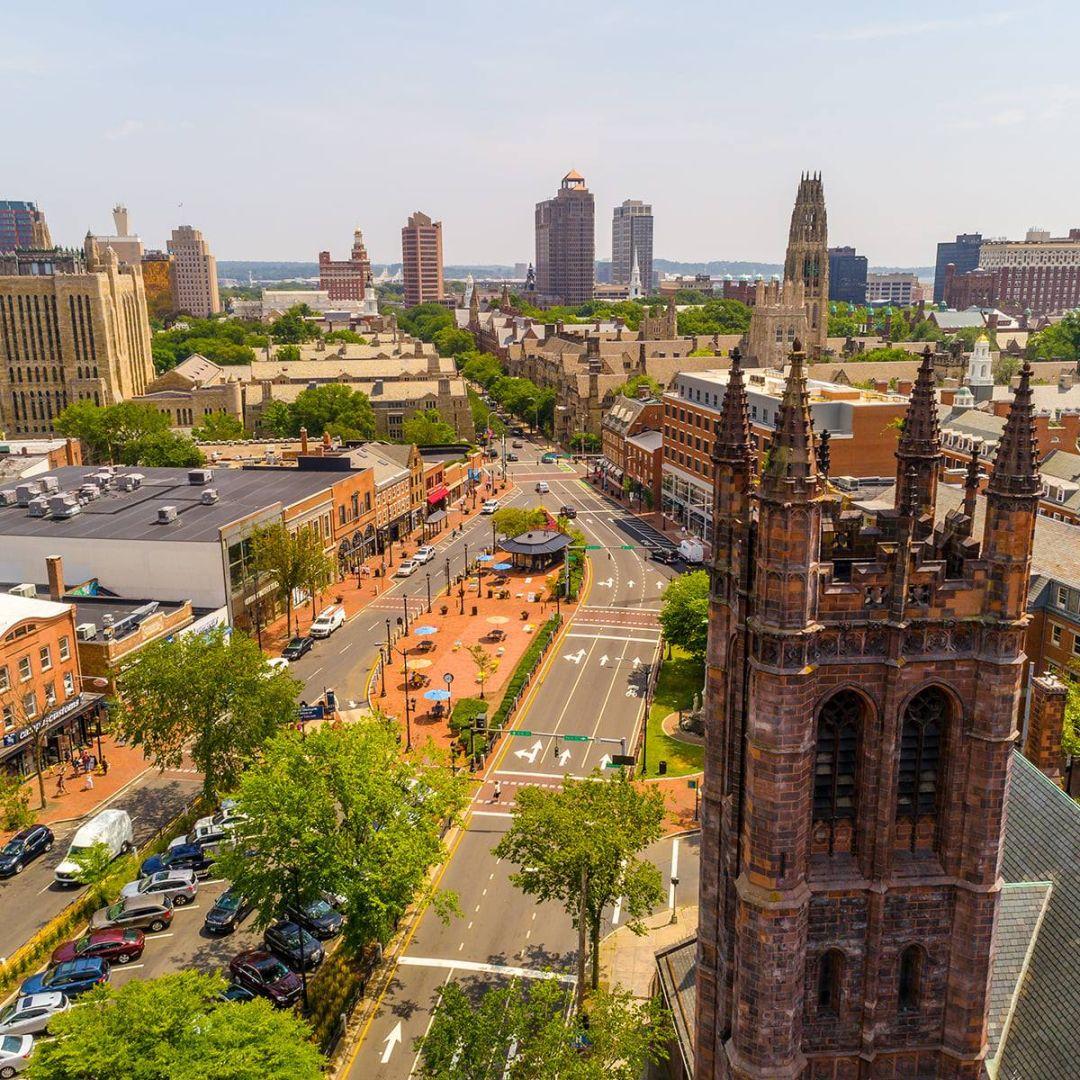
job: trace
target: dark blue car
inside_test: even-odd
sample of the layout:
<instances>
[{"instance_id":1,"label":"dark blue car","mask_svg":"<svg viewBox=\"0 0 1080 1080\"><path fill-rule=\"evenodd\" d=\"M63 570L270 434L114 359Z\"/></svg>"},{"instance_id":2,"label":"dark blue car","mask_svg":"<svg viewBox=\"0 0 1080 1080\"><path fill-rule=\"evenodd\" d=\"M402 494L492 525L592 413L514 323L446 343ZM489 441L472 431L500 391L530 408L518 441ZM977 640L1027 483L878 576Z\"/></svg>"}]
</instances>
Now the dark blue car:
<instances>
[{"instance_id":1,"label":"dark blue car","mask_svg":"<svg viewBox=\"0 0 1080 1080\"><path fill-rule=\"evenodd\" d=\"M146 877L163 870L192 870L198 873L206 872L214 860L213 854L196 845L181 845L169 849L163 853L149 857L141 864L140 875Z\"/></svg>"},{"instance_id":2,"label":"dark blue car","mask_svg":"<svg viewBox=\"0 0 1080 1080\"><path fill-rule=\"evenodd\" d=\"M62 992L69 998L74 998L108 981L110 973L110 965L107 960L96 957L77 959L61 963L24 981L19 992L21 996L54 992Z\"/></svg>"}]
</instances>

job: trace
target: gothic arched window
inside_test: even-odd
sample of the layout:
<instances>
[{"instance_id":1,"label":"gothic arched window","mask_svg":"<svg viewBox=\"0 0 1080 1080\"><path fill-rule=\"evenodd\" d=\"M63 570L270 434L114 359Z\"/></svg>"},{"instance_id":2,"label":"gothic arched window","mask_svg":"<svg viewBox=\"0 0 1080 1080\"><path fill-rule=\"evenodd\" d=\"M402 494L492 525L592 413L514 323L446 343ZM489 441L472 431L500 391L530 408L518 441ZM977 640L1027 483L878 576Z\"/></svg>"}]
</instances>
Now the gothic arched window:
<instances>
[{"instance_id":1,"label":"gothic arched window","mask_svg":"<svg viewBox=\"0 0 1080 1080\"><path fill-rule=\"evenodd\" d=\"M935 686L922 691L912 699L905 710L902 725L897 800L897 818L910 818L914 822L920 817L933 815L936 809L942 740L949 714L949 702L944 692ZM914 851L916 832L914 825L911 831L911 846Z\"/></svg>"},{"instance_id":2,"label":"gothic arched window","mask_svg":"<svg viewBox=\"0 0 1080 1080\"><path fill-rule=\"evenodd\" d=\"M859 725L863 710L863 700L853 691L843 690L826 701L819 714L815 762L813 805L813 818L815 822L827 822L832 825L841 820L854 818L856 810L856 783ZM833 852L835 828L830 828L829 853Z\"/></svg>"},{"instance_id":3,"label":"gothic arched window","mask_svg":"<svg viewBox=\"0 0 1080 1080\"><path fill-rule=\"evenodd\" d=\"M817 995L817 1011L819 1015L839 1016L842 993L842 985L844 965L843 953L837 949L831 949L822 955L819 961Z\"/></svg>"},{"instance_id":4,"label":"gothic arched window","mask_svg":"<svg viewBox=\"0 0 1080 1080\"><path fill-rule=\"evenodd\" d=\"M924 953L919 945L910 945L901 952L899 960L898 985L898 1006L901 1011L914 1011L919 1008L922 989L924 962Z\"/></svg>"}]
</instances>

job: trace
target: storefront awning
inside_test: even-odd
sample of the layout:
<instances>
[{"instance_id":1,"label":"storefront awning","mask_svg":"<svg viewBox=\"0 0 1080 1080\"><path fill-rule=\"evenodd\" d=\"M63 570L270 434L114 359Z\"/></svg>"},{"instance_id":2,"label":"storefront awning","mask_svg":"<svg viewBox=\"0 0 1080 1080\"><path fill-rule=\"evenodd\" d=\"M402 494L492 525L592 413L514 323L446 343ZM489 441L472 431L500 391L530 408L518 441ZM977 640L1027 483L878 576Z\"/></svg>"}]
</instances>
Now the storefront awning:
<instances>
[{"instance_id":1,"label":"storefront awning","mask_svg":"<svg viewBox=\"0 0 1080 1080\"><path fill-rule=\"evenodd\" d=\"M427 501L429 505L433 505L447 498L449 494L449 490L445 485L440 485L432 490L427 497Z\"/></svg>"},{"instance_id":2,"label":"storefront awning","mask_svg":"<svg viewBox=\"0 0 1080 1080\"><path fill-rule=\"evenodd\" d=\"M49 712L38 727L43 737L48 736L65 721L82 715L96 708L105 695L90 693L81 693ZM23 727L3 736L0 746L0 759L4 759L18 752L24 744L28 745L32 732L29 727Z\"/></svg>"}]
</instances>

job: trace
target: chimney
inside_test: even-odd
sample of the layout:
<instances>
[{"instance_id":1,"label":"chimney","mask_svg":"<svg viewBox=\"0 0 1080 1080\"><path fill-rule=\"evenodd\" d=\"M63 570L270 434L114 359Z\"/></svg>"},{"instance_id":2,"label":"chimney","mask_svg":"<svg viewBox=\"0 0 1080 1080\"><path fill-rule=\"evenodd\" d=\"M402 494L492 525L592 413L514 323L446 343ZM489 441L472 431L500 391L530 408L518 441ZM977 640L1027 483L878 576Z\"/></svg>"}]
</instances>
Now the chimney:
<instances>
[{"instance_id":1,"label":"chimney","mask_svg":"<svg viewBox=\"0 0 1080 1080\"><path fill-rule=\"evenodd\" d=\"M63 561L61 556L47 556L46 560L49 588L50 599L57 602L62 600L65 590L63 570Z\"/></svg>"},{"instance_id":2,"label":"chimney","mask_svg":"<svg viewBox=\"0 0 1080 1080\"><path fill-rule=\"evenodd\" d=\"M324 431L322 438L322 445L324 450L328 450L332 448L331 437L328 431Z\"/></svg>"},{"instance_id":3,"label":"chimney","mask_svg":"<svg viewBox=\"0 0 1080 1080\"><path fill-rule=\"evenodd\" d=\"M64 455L65 453L65 464L68 466L74 466L82 464L80 445L77 439L67 438L65 442Z\"/></svg>"},{"instance_id":4,"label":"chimney","mask_svg":"<svg viewBox=\"0 0 1080 1080\"><path fill-rule=\"evenodd\" d=\"M1064 683L1050 672L1032 679L1027 732L1024 748L1024 755L1051 779L1060 785L1062 781L1063 752L1062 745L1064 719L1068 691Z\"/></svg>"},{"instance_id":5,"label":"chimney","mask_svg":"<svg viewBox=\"0 0 1080 1080\"><path fill-rule=\"evenodd\" d=\"M306 427L302 427L300 430L300 452L305 455L308 451L308 435Z\"/></svg>"},{"instance_id":6,"label":"chimney","mask_svg":"<svg viewBox=\"0 0 1080 1080\"><path fill-rule=\"evenodd\" d=\"M998 315L996 311L992 311L987 316L987 328L990 333L996 332L998 325Z\"/></svg>"},{"instance_id":7,"label":"chimney","mask_svg":"<svg viewBox=\"0 0 1080 1080\"><path fill-rule=\"evenodd\" d=\"M913 387L913 383L911 379L900 379L897 383L897 393L904 396L910 396Z\"/></svg>"}]
</instances>

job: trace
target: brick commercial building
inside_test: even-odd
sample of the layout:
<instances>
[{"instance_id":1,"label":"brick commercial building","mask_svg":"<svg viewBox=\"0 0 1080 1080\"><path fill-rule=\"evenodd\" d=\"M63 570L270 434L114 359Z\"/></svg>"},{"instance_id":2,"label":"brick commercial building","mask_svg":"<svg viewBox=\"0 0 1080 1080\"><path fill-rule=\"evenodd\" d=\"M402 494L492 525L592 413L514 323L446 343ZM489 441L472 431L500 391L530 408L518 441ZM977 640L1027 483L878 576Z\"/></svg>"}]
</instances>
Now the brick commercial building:
<instances>
[{"instance_id":1,"label":"brick commercial building","mask_svg":"<svg viewBox=\"0 0 1080 1080\"><path fill-rule=\"evenodd\" d=\"M370 261L365 247L361 230L358 226L354 231L351 251L349 260L333 261L329 251L321 251L318 256L320 283L320 289L326 291L330 301L351 301L358 302L363 300L371 275Z\"/></svg>"},{"instance_id":2,"label":"brick commercial building","mask_svg":"<svg viewBox=\"0 0 1080 1080\"><path fill-rule=\"evenodd\" d=\"M712 456L717 478L707 680L699 934L691 978L696 978L695 1077L739 1080L880 1077L980 1079L989 1059L1002 1076L1059 1076L1075 1071L1076 1033L1042 1040L1037 980L1019 993L1023 964L1000 965L993 938L1026 954L1037 937L1050 953L1046 1008L1075 1014L1075 975L1053 955L1067 941L1051 923L1057 890L1066 891L1057 915L1075 917L1075 848L1066 886L1043 864L1053 853L1022 835L1010 841L1004 823L1021 832L1052 815L1059 836L1074 807L1049 812L1034 806L1053 785L1025 763L1014 761L1032 542L1040 486L1034 440L1029 369L1025 368L987 486L984 528L975 535L973 489L960 510L934 529L940 449L930 359L921 366L896 454L895 501L851 506L827 490L801 354L793 355L767 463L756 488L749 395L737 368L727 384ZM1015 892L1002 887L1003 870L1022 872Z\"/></svg>"},{"instance_id":3,"label":"brick commercial building","mask_svg":"<svg viewBox=\"0 0 1080 1080\"><path fill-rule=\"evenodd\" d=\"M597 477L606 492L617 494L625 489L625 478L628 471L629 439L645 432L661 430L662 407L660 402L654 399L632 399L619 394L604 415L601 424L601 456L595 467ZM658 485L655 494L660 494Z\"/></svg>"},{"instance_id":4,"label":"brick commercial building","mask_svg":"<svg viewBox=\"0 0 1080 1080\"><path fill-rule=\"evenodd\" d=\"M154 375L147 309L140 266L121 266L114 251L102 251L88 234L82 254L52 250L35 251L0 257L0 424L15 436L52 434L55 417L74 401L87 400L104 407L142 393Z\"/></svg>"},{"instance_id":5,"label":"brick commercial building","mask_svg":"<svg viewBox=\"0 0 1080 1080\"><path fill-rule=\"evenodd\" d=\"M595 249L594 224L594 195L587 189L584 177L574 169L563 177L556 197L536 203L535 218L537 302L543 305L580 305L593 297Z\"/></svg>"},{"instance_id":6,"label":"brick commercial building","mask_svg":"<svg viewBox=\"0 0 1080 1080\"><path fill-rule=\"evenodd\" d=\"M1037 315L1067 312L1080 305L1080 229L1072 228L1066 237L1052 237L1046 230L1030 229L1023 241L984 240L980 249L979 267L995 275L995 303L1010 312L1029 311Z\"/></svg>"},{"instance_id":7,"label":"brick commercial building","mask_svg":"<svg viewBox=\"0 0 1080 1080\"><path fill-rule=\"evenodd\" d=\"M440 303L444 300L442 226L441 222L433 222L431 218L420 211L415 211L402 229L402 251L405 306L409 307L428 302Z\"/></svg>"},{"instance_id":8,"label":"brick commercial building","mask_svg":"<svg viewBox=\"0 0 1080 1080\"><path fill-rule=\"evenodd\" d=\"M174 257L170 265L172 298L178 310L194 316L204 318L221 311L221 307L217 276L216 260L200 230L187 224L173 230L167 245L167 252Z\"/></svg>"}]
</instances>

